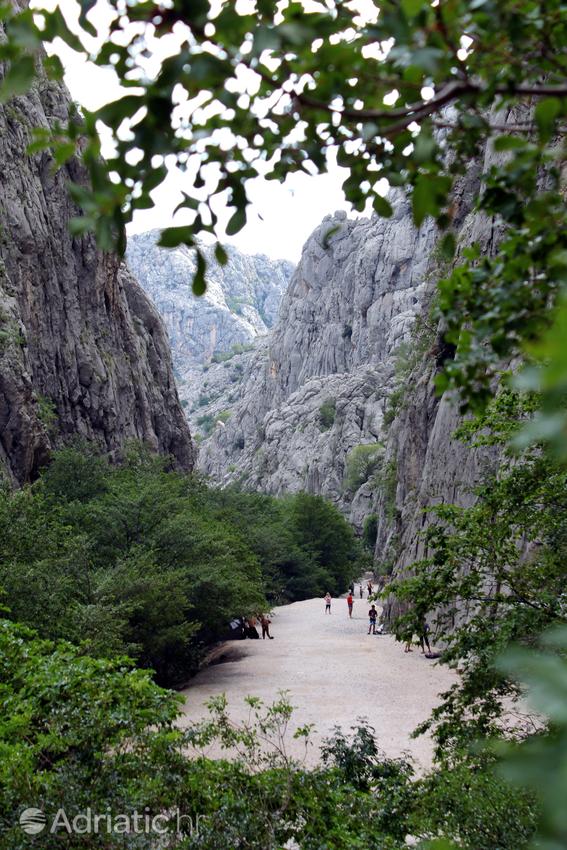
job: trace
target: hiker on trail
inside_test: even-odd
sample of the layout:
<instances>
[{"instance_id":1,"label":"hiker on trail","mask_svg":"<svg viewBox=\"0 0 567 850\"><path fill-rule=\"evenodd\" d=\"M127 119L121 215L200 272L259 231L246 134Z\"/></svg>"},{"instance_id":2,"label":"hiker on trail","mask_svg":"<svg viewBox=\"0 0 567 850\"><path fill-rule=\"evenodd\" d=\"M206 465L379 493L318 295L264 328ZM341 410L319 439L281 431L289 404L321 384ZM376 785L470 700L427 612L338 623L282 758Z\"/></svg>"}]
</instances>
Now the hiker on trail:
<instances>
[{"instance_id":1,"label":"hiker on trail","mask_svg":"<svg viewBox=\"0 0 567 850\"><path fill-rule=\"evenodd\" d=\"M371 581L368 581L367 587L368 591L368 597L370 598L371 595L373 591L373 586Z\"/></svg>"},{"instance_id":2,"label":"hiker on trail","mask_svg":"<svg viewBox=\"0 0 567 850\"><path fill-rule=\"evenodd\" d=\"M350 594L354 596L354 592L355 588L354 586L354 582L351 582L349 589L350 590Z\"/></svg>"},{"instance_id":3,"label":"hiker on trail","mask_svg":"<svg viewBox=\"0 0 567 850\"><path fill-rule=\"evenodd\" d=\"M353 597L351 593L348 594L347 601L349 616L349 618L352 618L353 605L354 601Z\"/></svg>"},{"instance_id":4,"label":"hiker on trail","mask_svg":"<svg viewBox=\"0 0 567 850\"><path fill-rule=\"evenodd\" d=\"M368 634L376 634L376 630L377 612L376 607L373 603L368 613L369 619L369 625Z\"/></svg>"},{"instance_id":5,"label":"hiker on trail","mask_svg":"<svg viewBox=\"0 0 567 850\"><path fill-rule=\"evenodd\" d=\"M430 655L431 653L431 649L428 638L428 634L430 630L428 623L427 623L424 618L420 620L419 629L419 641L421 648L423 654L425 654L425 649L424 645L427 646L427 650Z\"/></svg>"},{"instance_id":6,"label":"hiker on trail","mask_svg":"<svg viewBox=\"0 0 567 850\"><path fill-rule=\"evenodd\" d=\"M327 592L324 598L325 600L325 614L331 614L331 596L329 592Z\"/></svg>"},{"instance_id":7,"label":"hiker on trail","mask_svg":"<svg viewBox=\"0 0 567 850\"><path fill-rule=\"evenodd\" d=\"M269 632L269 627L271 623L271 620L267 618L264 614L260 614L259 618L262 630L262 639L266 639L266 635L269 639L273 639Z\"/></svg>"},{"instance_id":8,"label":"hiker on trail","mask_svg":"<svg viewBox=\"0 0 567 850\"><path fill-rule=\"evenodd\" d=\"M363 587L361 582L359 589L359 593L361 600L363 597Z\"/></svg>"}]
</instances>

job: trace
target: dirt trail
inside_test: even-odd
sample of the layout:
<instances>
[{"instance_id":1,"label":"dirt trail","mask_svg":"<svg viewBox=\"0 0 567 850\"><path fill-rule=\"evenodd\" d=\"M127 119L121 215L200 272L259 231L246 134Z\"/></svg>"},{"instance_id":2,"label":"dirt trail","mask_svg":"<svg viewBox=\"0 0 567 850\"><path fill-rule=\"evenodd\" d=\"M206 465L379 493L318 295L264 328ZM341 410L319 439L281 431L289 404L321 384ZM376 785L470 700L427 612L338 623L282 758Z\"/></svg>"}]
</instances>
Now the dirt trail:
<instances>
[{"instance_id":1,"label":"dirt trail","mask_svg":"<svg viewBox=\"0 0 567 850\"><path fill-rule=\"evenodd\" d=\"M206 716L205 702L213 696L226 693L231 715L236 719L243 719L249 712L242 699L248 695L258 696L266 702L274 701L281 690L286 690L294 707L293 727L314 723L316 730L307 762L313 764L317 761L319 744L337 724L348 730L360 716L367 718L376 731L380 747L390 756L398 756L407 750L422 767L429 766L432 749L431 742L423 736L415 740L410 738L411 731L427 717L438 701L438 694L449 687L454 680L454 673L421 656L419 647L407 655L392 636L368 636L368 601L356 597L352 619L348 619L347 604L344 598L333 600L331 616L325 615L323 600L313 599L274 609L271 630L275 640L246 640L227 643L227 657L233 660L211 666L199 673L184 692L186 723ZM303 749L299 743L290 741L289 751L298 755Z\"/></svg>"}]
</instances>

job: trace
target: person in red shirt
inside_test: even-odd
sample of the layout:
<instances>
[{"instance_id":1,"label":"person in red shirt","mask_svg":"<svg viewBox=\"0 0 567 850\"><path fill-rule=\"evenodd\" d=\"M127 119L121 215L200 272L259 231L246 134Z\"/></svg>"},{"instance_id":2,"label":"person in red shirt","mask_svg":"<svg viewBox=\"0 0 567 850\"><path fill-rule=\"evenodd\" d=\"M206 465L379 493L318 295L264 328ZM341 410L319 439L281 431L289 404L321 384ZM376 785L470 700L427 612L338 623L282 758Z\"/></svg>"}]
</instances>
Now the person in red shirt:
<instances>
[{"instance_id":1,"label":"person in red shirt","mask_svg":"<svg viewBox=\"0 0 567 850\"><path fill-rule=\"evenodd\" d=\"M349 592L347 599L348 610L349 614L349 618L352 618L353 604L354 600L352 594Z\"/></svg>"}]
</instances>

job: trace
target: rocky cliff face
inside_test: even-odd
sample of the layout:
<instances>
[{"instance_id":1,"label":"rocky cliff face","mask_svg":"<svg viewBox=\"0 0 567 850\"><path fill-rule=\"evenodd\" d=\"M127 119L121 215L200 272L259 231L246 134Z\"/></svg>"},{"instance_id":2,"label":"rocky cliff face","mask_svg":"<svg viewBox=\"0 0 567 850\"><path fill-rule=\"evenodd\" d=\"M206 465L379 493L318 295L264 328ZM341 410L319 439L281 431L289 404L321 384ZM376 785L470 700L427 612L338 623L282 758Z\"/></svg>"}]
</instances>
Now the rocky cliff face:
<instances>
[{"instance_id":1,"label":"rocky cliff face","mask_svg":"<svg viewBox=\"0 0 567 850\"><path fill-rule=\"evenodd\" d=\"M304 489L330 497L360 530L367 516L376 514L378 528L375 558L382 569L400 571L423 553L421 534L425 521L423 507L442 501L470 502L473 488L497 458L489 451L471 452L451 437L461 419L449 396L436 397L434 379L446 355L440 329L429 316L436 281L443 273L435 229L427 224L416 232L406 202L398 197L394 218L350 221L342 213L326 219L307 242L298 268L282 304L280 318L264 352L257 352L251 364L243 366L244 380L232 400L230 417L218 420L219 409L212 410L213 432L200 448L199 467L222 484L238 481L244 486L279 494ZM461 181L454 198L454 226L462 244L478 240L486 252L493 250L496 240L491 222L477 218L469 207L485 164L476 161Z\"/></svg>"},{"instance_id":2,"label":"rocky cliff face","mask_svg":"<svg viewBox=\"0 0 567 850\"><path fill-rule=\"evenodd\" d=\"M442 344L442 326L433 327L428 344L420 352L413 341L413 359L400 392L396 413L388 430L383 463L385 474L382 485L374 489L372 510L378 522L375 556L376 563L383 571L397 575L405 574L411 563L428 556L423 533L433 516L423 510L436 504L451 503L466 506L473 504L475 487L498 468L501 458L497 447L471 448L452 436L462 421L455 398L447 392L440 399L435 392L434 380L444 358L451 355ZM468 200L472 189L477 190L480 175L494 163L498 156L490 148L485 151L483 160L473 163L467 178L462 182L455 200L457 214L455 222L460 248L475 242L485 256L497 253L500 232L494 220L480 217L469 208ZM386 606L385 614L388 619L398 612L392 599ZM502 121L514 120L514 115L503 115Z\"/></svg>"},{"instance_id":3,"label":"rocky cliff face","mask_svg":"<svg viewBox=\"0 0 567 850\"><path fill-rule=\"evenodd\" d=\"M266 335L275 323L282 298L293 272L293 265L285 260L273 260L261 254L249 256L228 245L228 263L223 267L215 261L213 248L205 246L204 251L208 265L207 275L208 287L204 297L194 297L190 288L196 265L193 254L188 248L167 249L157 248L158 231L152 231L130 237L127 252L129 265L159 311L167 327L180 394L187 413L194 422L200 416L199 399L205 398L205 405L211 396L208 377L203 372L217 361L227 362L234 355L252 347L257 339ZM216 370L218 374L216 385L227 372Z\"/></svg>"},{"instance_id":4,"label":"rocky cliff face","mask_svg":"<svg viewBox=\"0 0 567 850\"><path fill-rule=\"evenodd\" d=\"M331 497L359 527L372 506L372 485L363 469L356 475L357 447L365 444L377 457L385 438L384 422L385 402L392 388L396 354L409 338L415 317L424 307L436 235L431 225L415 231L406 202L400 199L393 219L349 220L343 212L327 217L306 243L303 255L282 304L280 317L264 354L257 354L234 403L228 408L231 417L215 426L212 436L201 447L199 461L201 469L223 484L238 480L249 487L277 494L304 489Z\"/></svg>"},{"instance_id":5,"label":"rocky cliff face","mask_svg":"<svg viewBox=\"0 0 567 850\"><path fill-rule=\"evenodd\" d=\"M179 468L191 469L194 459L189 430L180 405L174 381L166 333L160 317L130 273L116 258L99 253L91 236L71 237L68 227L70 218L79 213L70 200L66 188L69 178L86 179L77 159L58 169L48 151L30 156L26 152L32 127L49 127L54 121L66 119L70 101L63 86L42 77L29 94L0 107L0 463L13 481L22 482L33 479L53 448L76 436L97 442L109 455L118 457L126 442L133 438L142 439L156 451L171 454Z\"/></svg>"}]
</instances>

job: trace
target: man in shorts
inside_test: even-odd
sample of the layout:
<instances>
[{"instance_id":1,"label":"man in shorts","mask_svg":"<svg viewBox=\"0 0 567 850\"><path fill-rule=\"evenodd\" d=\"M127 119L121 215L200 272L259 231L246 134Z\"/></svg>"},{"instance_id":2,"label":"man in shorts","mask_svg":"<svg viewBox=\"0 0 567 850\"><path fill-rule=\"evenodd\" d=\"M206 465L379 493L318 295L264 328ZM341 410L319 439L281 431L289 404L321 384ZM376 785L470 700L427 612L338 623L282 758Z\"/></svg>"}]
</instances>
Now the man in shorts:
<instances>
[{"instance_id":1,"label":"man in shorts","mask_svg":"<svg viewBox=\"0 0 567 850\"><path fill-rule=\"evenodd\" d=\"M368 613L369 619L369 623L368 634L376 634L377 611L375 606L373 603Z\"/></svg>"}]
</instances>

